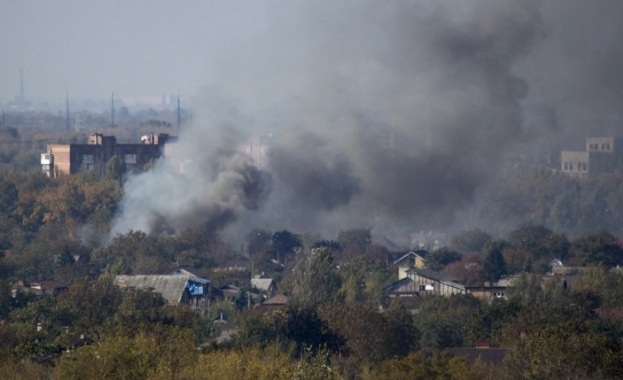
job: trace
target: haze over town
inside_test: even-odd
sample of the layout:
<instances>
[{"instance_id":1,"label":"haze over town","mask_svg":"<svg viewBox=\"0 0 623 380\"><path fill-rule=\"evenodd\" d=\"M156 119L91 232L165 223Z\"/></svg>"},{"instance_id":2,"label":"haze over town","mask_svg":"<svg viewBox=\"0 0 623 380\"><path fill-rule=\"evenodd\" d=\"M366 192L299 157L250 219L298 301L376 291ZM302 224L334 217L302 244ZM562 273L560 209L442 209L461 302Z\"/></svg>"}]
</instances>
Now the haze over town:
<instances>
[{"instance_id":1,"label":"haze over town","mask_svg":"<svg viewBox=\"0 0 623 380\"><path fill-rule=\"evenodd\" d=\"M0 100L5 107L17 93L36 102L64 105L65 98L108 100L112 93L129 104L160 102L163 94L189 98L197 119L179 137L191 159L212 167L185 181L168 181L155 189L152 180L172 173L164 165L127 182L119 232L134 228L153 229L132 219L140 210L178 229L203 211L218 209L217 218L229 212L223 197L240 203L228 223L247 210L245 200L231 195L235 188L214 182L228 173L248 178L232 162L240 158L221 155L221 145L241 142L247 136L275 136L270 157L271 181L252 188L264 193L252 202L253 213L246 214L241 231L257 224L272 227L285 224L293 228L334 231L340 227L357 226L390 230L397 225L413 228L468 227L477 208L479 191L496 175L500 163L510 156L547 162L564 147L581 143L586 136L616 135L621 121L620 101L623 86L619 70L622 54L619 17L623 6L613 0L589 4L579 1L488 1L380 4L373 1L345 1L330 5L309 1L295 3L226 1L173 3L140 1L87 4L78 1L44 2L9 2L0 16L0 48L6 53L0 73ZM167 200L182 191L181 203L172 211ZM133 204L133 194L150 201ZM26 72L21 94L19 71Z\"/></svg>"},{"instance_id":2,"label":"haze over town","mask_svg":"<svg viewBox=\"0 0 623 380\"><path fill-rule=\"evenodd\" d=\"M1 2L0 13L0 379L363 379L623 379L623 75L623 2L615 0L472 0L204 1L136 0L132 1L25 0Z\"/></svg>"}]
</instances>

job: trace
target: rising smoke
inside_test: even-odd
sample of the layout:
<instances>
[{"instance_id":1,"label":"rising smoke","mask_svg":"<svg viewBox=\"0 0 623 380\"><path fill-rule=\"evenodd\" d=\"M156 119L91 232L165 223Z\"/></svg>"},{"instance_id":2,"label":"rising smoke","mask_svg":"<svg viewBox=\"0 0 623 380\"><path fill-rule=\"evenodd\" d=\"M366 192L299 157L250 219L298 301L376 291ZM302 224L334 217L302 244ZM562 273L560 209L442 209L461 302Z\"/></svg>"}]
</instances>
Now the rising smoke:
<instances>
[{"instance_id":1,"label":"rising smoke","mask_svg":"<svg viewBox=\"0 0 623 380\"><path fill-rule=\"evenodd\" d=\"M181 135L175 164L166 160L147 173L131 178L126 184L120 215L112 233L141 229L152 233L161 230L177 231L199 225L216 230L226 228L232 233L243 233L253 228L307 230L333 234L341 229L364 226L386 231L399 224L406 230L447 227L474 202L479 188L495 175L500 161L521 143L528 145L543 135L550 138L563 118L552 81L539 63L554 71L573 47L563 34L568 23L557 16L561 14L585 27L599 18L610 3L592 8L583 1L492 0L435 2L423 1L387 2L353 0L327 3L311 1L287 2L267 1L254 29L214 59L211 83L200 91L194 106L198 120ZM267 171L259 170L232 148L251 136L270 136ZM618 66L584 56L577 67L599 66L617 78L611 83L602 75L596 79L607 84L601 96L622 91ZM554 116L527 123L525 104ZM179 174L180 158L188 160L187 172ZM570 48L565 52L546 50L551 45ZM571 80L565 72L555 74L562 82ZM580 96L563 104L579 104L585 96ZM618 30L600 26L600 35ZM610 14L608 26L618 18ZM591 21L582 24L584 12Z\"/></svg>"}]
</instances>

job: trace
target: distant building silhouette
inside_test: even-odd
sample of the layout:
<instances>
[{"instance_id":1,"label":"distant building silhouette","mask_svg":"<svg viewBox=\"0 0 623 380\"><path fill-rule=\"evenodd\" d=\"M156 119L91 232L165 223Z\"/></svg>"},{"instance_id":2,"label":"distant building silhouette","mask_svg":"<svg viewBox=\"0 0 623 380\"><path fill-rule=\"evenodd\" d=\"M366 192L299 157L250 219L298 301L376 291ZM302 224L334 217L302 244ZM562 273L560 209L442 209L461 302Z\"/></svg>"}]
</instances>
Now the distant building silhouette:
<instances>
[{"instance_id":1,"label":"distant building silhouette","mask_svg":"<svg viewBox=\"0 0 623 380\"><path fill-rule=\"evenodd\" d=\"M13 100L8 102L7 105L8 108L14 110L26 110L32 108L32 103L26 99L25 95L24 84L24 78L23 69L20 69L20 95L16 96Z\"/></svg>"},{"instance_id":2,"label":"distant building silhouette","mask_svg":"<svg viewBox=\"0 0 623 380\"><path fill-rule=\"evenodd\" d=\"M561 151L561 171L566 174L577 177L588 177L623 169L623 140L613 137L591 137L586 139L586 146L584 151Z\"/></svg>"}]
</instances>

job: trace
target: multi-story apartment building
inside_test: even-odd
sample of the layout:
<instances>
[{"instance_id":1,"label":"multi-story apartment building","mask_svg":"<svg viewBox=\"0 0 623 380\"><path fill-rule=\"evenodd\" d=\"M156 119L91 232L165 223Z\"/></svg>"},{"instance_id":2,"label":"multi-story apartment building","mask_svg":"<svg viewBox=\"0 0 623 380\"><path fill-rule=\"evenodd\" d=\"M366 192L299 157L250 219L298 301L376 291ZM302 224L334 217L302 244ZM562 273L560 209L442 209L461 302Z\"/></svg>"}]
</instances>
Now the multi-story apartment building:
<instances>
[{"instance_id":1,"label":"multi-story apartment building","mask_svg":"<svg viewBox=\"0 0 623 380\"><path fill-rule=\"evenodd\" d=\"M41 160L42 170L49 176L54 177L61 173L70 174L86 171L90 171L100 174L104 173L107 163L114 157L118 157L127 172L135 169L139 169L153 160L163 156L165 143L170 139L167 134L147 135L141 136L141 143L129 144L118 144L114 136L105 136L101 134L93 134L89 136L86 144L48 144L46 152L41 154Z\"/></svg>"},{"instance_id":2,"label":"multi-story apartment building","mask_svg":"<svg viewBox=\"0 0 623 380\"><path fill-rule=\"evenodd\" d=\"M597 175L604 173L613 172L623 164L623 140L612 137L592 137L586 139L585 151L561 151L561 171L567 174L578 177L585 177Z\"/></svg>"}]
</instances>

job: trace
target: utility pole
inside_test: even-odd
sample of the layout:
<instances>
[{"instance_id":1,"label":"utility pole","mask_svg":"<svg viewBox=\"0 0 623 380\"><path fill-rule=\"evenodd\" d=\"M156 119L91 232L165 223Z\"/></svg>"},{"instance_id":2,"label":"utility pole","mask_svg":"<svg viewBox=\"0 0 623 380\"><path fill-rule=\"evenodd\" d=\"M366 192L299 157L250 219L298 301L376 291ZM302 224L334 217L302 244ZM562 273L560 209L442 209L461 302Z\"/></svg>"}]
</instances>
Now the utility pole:
<instances>
[{"instance_id":1,"label":"utility pole","mask_svg":"<svg viewBox=\"0 0 623 380\"><path fill-rule=\"evenodd\" d=\"M23 68L20 68L20 100L23 101L25 100L24 83Z\"/></svg>"},{"instance_id":2,"label":"utility pole","mask_svg":"<svg viewBox=\"0 0 623 380\"><path fill-rule=\"evenodd\" d=\"M71 129L70 124L70 120L69 105L68 90L66 93L66 128L68 132Z\"/></svg>"},{"instance_id":3,"label":"utility pole","mask_svg":"<svg viewBox=\"0 0 623 380\"><path fill-rule=\"evenodd\" d=\"M115 92L112 92L111 103L111 128L114 128L115 126L115 105L114 100L115 102L114 93Z\"/></svg>"},{"instance_id":4,"label":"utility pole","mask_svg":"<svg viewBox=\"0 0 623 380\"><path fill-rule=\"evenodd\" d=\"M181 125L181 114L180 101L180 97L178 94L177 101L177 127L179 128Z\"/></svg>"}]
</instances>

